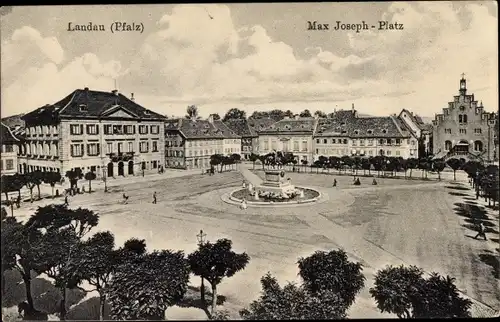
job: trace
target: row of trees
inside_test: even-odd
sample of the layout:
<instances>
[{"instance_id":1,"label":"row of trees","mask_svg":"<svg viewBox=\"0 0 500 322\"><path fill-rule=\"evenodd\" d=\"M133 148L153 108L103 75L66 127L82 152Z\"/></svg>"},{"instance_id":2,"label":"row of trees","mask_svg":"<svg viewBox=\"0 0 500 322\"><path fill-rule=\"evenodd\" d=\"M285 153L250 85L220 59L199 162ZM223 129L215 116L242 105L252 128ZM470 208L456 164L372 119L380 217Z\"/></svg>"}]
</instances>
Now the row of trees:
<instances>
[{"instance_id":1,"label":"row of trees","mask_svg":"<svg viewBox=\"0 0 500 322\"><path fill-rule=\"evenodd\" d=\"M190 272L210 282L212 292L211 319L227 319L227 315L216 312L217 287L224 279L232 276L246 267L250 259L246 253L234 253L231 240L221 239L213 243L200 243L198 249L186 257L182 251L166 250L147 252L144 240L130 239L117 249L111 232L99 232L88 238L83 238L98 224L99 216L88 209L69 209L63 205L52 205L39 208L24 225L11 217L2 217L2 283L6 269L16 269L21 273L26 289L27 303L34 309L31 291L31 272L44 273L53 279L54 286L61 291L60 318L64 321L66 314L66 290L79 287L84 280L95 289L100 295L100 317L104 318L104 305L109 302L111 319L163 319L168 308L180 302L186 294ZM302 284L289 283L282 288L272 275L268 274L261 278L262 295L239 313L245 320L278 319L337 319L347 317L347 312L365 285L362 264L350 261L345 251L340 249L327 252L319 251L297 261ZM389 267L377 272L374 285L369 291L381 312L389 312L405 318L438 317L470 317L470 301L460 297L452 278L434 273L427 279L423 278L423 271L415 267ZM200 297L204 298L204 288Z\"/></svg>"},{"instance_id":2,"label":"row of trees","mask_svg":"<svg viewBox=\"0 0 500 322\"><path fill-rule=\"evenodd\" d=\"M493 201L493 206L495 206L495 202L500 202L499 183L499 168L495 165L491 165L485 166L479 162L472 161L464 164L462 168L468 175L470 179L470 183L472 187L476 190L477 196L482 195L489 204L490 206Z\"/></svg>"},{"instance_id":3,"label":"row of trees","mask_svg":"<svg viewBox=\"0 0 500 322\"><path fill-rule=\"evenodd\" d=\"M212 154L210 158L210 165L216 168L220 165L220 171L218 172L222 172L227 166L231 166L235 164L240 163L241 159L241 155L237 154L233 154L225 156L221 154Z\"/></svg>"},{"instance_id":4,"label":"row of trees","mask_svg":"<svg viewBox=\"0 0 500 322\"><path fill-rule=\"evenodd\" d=\"M254 163L254 169L256 161L260 161L264 170L264 166L280 167L290 165L299 165L303 167L316 168L317 172L322 168L326 170L335 169L339 171L339 175L343 170L345 174L349 170L352 174L357 175L359 170L363 170L364 175L367 171L370 176L372 171L377 171L378 175L382 172L385 174L389 171L393 176L398 172L403 171L406 178L408 170L411 179L413 169L418 169L423 170L421 175L427 177L427 173L431 171L438 173L440 180L440 174L445 168L447 164L442 159L422 158L418 159L414 158L405 159L401 157L396 157L378 156L372 157L350 156L344 156L340 157L334 156L327 157L321 156L313 163L309 165L307 160L301 160L300 164L296 157L291 153L276 152L263 155L252 154L249 159ZM460 169L450 162L449 166L455 171Z\"/></svg>"}]
</instances>

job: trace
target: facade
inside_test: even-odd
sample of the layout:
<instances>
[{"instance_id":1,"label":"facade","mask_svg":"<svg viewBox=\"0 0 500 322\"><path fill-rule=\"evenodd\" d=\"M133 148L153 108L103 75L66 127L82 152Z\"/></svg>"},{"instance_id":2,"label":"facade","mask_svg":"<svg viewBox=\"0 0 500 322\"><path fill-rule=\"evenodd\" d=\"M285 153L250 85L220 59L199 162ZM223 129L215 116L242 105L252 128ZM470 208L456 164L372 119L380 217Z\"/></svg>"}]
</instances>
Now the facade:
<instances>
[{"instance_id":1,"label":"facade","mask_svg":"<svg viewBox=\"0 0 500 322\"><path fill-rule=\"evenodd\" d=\"M94 91L86 88L78 89L57 103L41 107L23 116L26 142L22 150L20 161L22 172L37 170L65 172L69 170L79 168L84 172L93 171L99 177L103 176L110 177L136 175L151 171L158 171L159 166L164 164L164 117L135 103L133 96L129 99L115 90L111 92Z\"/></svg>"},{"instance_id":2,"label":"facade","mask_svg":"<svg viewBox=\"0 0 500 322\"><path fill-rule=\"evenodd\" d=\"M225 137L220 129L214 125L213 119L206 120L186 119L170 119L165 121L165 167L170 168L193 169L199 169L210 168L210 157L214 154L224 154L224 141Z\"/></svg>"},{"instance_id":3,"label":"facade","mask_svg":"<svg viewBox=\"0 0 500 322\"><path fill-rule=\"evenodd\" d=\"M248 120L244 119L230 119L223 123L231 130L231 131L241 137L241 151L242 159L248 160L252 153L258 154L257 146L258 148L258 137L257 133L249 124Z\"/></svg>"},{"instance_id":4,"label":"facade","mask_svg":"<svg viewBox=\"0 0 500 322\"><path fill-rule=\"evenodd\" d=\"M313 146L313 134L319 119L313 117L303 118L296 117L294 118L285 118L259 131L259 154L265 154L277 151L280 151L285 153L290 152L300 161L306 161L311 163L314 157Z\"/></svg>"},{"instance_id":5,"label":"facade","mask_svg":"<svg viewBox=\"0 0 500 322\"><path fill-rule=\"evenodd\" d=\"M358 117L357 113L354 108L350 111L336 111L331 118L323 118L319 119L314 135L314 160L316 160L321 156L329 157L330 156L374 156L381 155L394 157L411 158L418 158L418 140L400 119L395 116L381 117Z\"/></svg>"},{"instance_id":6,"label":"facade","mask_svg":"<svg viewBox=\"0 0 500 322\"><path fill-rule=\"evenodd\" d=\"M221 131L224 137L223 144L223 155L227 155L237 154L241 156L242 144L242 137L235 133L220 120L213 121L212 115L209 120L215 127Z\"/></svg>"},{"instance_id":7,"label":"facade","mask_svg":"<svg viewBox=\"0 0 500 322\"><path fill-rule=\"evenodd\" d=\"M259 147L259 136L258 132L263 130L264 129L269 127L273 124L276 123L276 120L270 117L256 118L249 117L247 120L248 125L257 135L257 137L253 140L252 145L252 147L253 153L258 154L262 154Z\"/></svg>"},{"instance_id":8,"label":"facade","mask_svg":"<svg viewBox=\"0 0 500 322\"><path fill-rule=\"evenodd\" d=\"M0 125L1 131L0 133L1 137L1 156L0 160L1 164L1 175L11 175L16 173L19 171L18 160L18 156L19 148L21 144L21 140L15 136L9 128L5 124L1 123Z\"/></svg>"},{"instance_id":9,"label":"facade","mask_svg":"<svg viewBox=\"0 0 500 322\"><path fill-rule=\"evenodd\" d=\"M418 140L419 152L419 156L427 156L432 154L432 124L425 124L420 117L405 109L403 109L400 113L398 117L412 133Z\"/></svg>"},{"instance_id":10,"label":"facade","mask_svg":"<svg viewBox=\"0 0 500 322\"><path fill-rule=\"evenodd\" d=\"M459 95L454 96L453 101L448 103L448 107L443 108L443 114L437 114L433 123L433 150L436 157L442 157L456 155L479 158L485 161L494 160L495 156L495 131L498 131L495 114L486 112L482 103L478 104L474 97L474 94L467 94L466 81L463 76L460 82Z\"/></svg>"}]
</instances>

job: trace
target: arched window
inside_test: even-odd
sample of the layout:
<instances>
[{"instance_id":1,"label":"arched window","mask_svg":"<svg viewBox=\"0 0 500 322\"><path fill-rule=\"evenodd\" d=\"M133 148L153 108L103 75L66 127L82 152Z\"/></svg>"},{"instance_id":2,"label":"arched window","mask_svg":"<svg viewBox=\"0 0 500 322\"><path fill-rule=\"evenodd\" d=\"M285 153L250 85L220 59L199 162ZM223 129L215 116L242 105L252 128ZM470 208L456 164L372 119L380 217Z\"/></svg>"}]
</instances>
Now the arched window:
<instances>
[{"instance_id":1,"label":"arched window","mask_svg":"<svg viewBox=\"0 0 500 322\"><path fill-rule=\"evenodd\" d=\"M450 149L451 151L452 146L452 142L448 140L446 141L445 142L445 150L449 151Z\"/></svg>"},{"instance_id":2,"label":"arched window","mask_svg":"<svg viewBox=\"0 0 500 322\"><path fill-rule=\"evenodd\" d=\"M475 141L474 144L474 150L477 151L483 151L483 144L482 142L478 140L479 141Z\"/></svg>"}]
</instances>

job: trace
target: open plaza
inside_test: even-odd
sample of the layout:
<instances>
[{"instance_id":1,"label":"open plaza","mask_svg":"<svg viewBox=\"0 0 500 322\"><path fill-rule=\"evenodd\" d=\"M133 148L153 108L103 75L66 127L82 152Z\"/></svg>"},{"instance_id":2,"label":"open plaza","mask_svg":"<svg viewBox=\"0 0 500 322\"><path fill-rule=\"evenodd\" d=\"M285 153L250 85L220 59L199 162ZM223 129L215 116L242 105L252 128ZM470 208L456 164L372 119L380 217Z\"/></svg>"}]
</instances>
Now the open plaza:
<instances>
[{"instance_id":1,"label":"open plaza","mask_svg":"<svg viewBox=\"0 0 500 322\"><path fill-rule=\"evenodd\" d=\"M439 181L436 174L429 174L429 180L421 180L420 171L413 171L413 180L376 177L377 185L372 185L373 177L359 177L361 185L353 185L353 175L339 175L337 171L323 173L285 172L294 185L315 188L323 195L317 202L273 207L250 207L243 209L224 200L224 196L242 187L242 182L256 182L264 179L263 167L243 163L235 166L233 170L210 175L195 171L179 171L169 170L165 173L107 181L108 192L104 192L103 183L97 180L92 183L93 192L78 194L69 198L69 206L88 208L99 214L99 224L91 232L110 230L115 236L117 246L132 237L146 239L147 250L162 249L183 250L187 254L198 248L196 234L202 229L209 241L225 238L231 239L236 252L246 252L250 257L250 264L242 271L221 283L218 293L222 298L220 308L228 310L232 318L239 318L238 311L257 298L261 289L259 279L269 271L282 282L298 280L297 260L318 250L344 249L351 259L363 263L367 284L348 313L350 318L394 317L380 313L368 291L373 284L373 273L387 265L416 265L429 273L433 271L456 278L456 284L462 294L473 301L472 316L493 315L500 303L498 250L499 246L498 209L490 208L482 197L477 200L464 171L458 171L456 182L452 172L443 172ZM92 299L96 294L90 293L75 300L68 314L67 319L98 319L98 303ZM40 205L65 202L63 197L54 200L50 198L50 187L42 185L42 200L22 203L19 209L14 209L14 216L21 220L28 219ZM182 319L207 318L199 308L175 307L167 310L167 317ZM476 216L482 218L486 227L487 241L473 239L476 233L468 221ZM34 298L37 307L50 313L56 312L45 305L46 291L34 283ZM23 300L22 287L11 282L6 287L21 288L19 292L7 293L19 296L18 302ZM199 279L191 277L191 287L199 287ZM23 200L30 195L27 191L23 191ZM81 179L79 187L89 184ZM123 193L129 197L126 203L123 199ZM156 191L157 203L152 203ZM55 186L61 190L67 186ZM331 185L335 178L337 186Z\"/></svg>"}]
</instances>

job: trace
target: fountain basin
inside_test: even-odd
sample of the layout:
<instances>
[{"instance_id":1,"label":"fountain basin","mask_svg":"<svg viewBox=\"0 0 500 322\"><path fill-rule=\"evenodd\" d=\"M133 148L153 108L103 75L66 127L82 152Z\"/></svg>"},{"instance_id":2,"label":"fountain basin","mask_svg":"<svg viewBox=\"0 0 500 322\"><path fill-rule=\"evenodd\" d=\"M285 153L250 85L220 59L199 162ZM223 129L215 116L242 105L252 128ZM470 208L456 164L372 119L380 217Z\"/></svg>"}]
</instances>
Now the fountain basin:
<instances>
[{"instance_id":1,"label":"fountain basin","mask_svg":"<svg viewBox=\"0 0 500 322\"><path fill-rule=\"evenodd\" d=\"M241 203L245 199L248 206L257 205L265 205L269 206L278 205L299 204L316 202L321 197L321 193L314 189L310 188L298 187L294 188L304 191L304 196L302 197L298 195L292 198L285 199L275 198L271 198L267 199L260 196L258 200L254 200L254 194L248 191L248 189L242 189L242 188L232 191L229 195L229 200L230 200L236 203Z\"/></svg>"}]
</instances>

